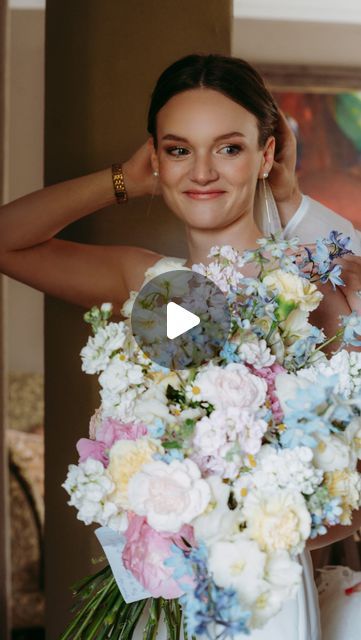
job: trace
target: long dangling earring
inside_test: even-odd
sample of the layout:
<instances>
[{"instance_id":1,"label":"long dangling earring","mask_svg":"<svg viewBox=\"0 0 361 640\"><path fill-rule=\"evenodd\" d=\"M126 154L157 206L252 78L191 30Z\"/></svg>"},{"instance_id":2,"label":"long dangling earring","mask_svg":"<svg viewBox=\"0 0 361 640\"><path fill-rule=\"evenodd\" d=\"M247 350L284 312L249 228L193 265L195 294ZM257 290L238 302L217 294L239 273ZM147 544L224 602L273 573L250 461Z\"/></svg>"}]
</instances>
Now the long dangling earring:
<instances>
[{"instance_id":1,"label":"long dangling earring","mask_svg":"<svg viewBox=\"0 0 361 640\"><path fill-rule=\"evenodd\" d=\"M282 231L282 226L277 207L272 191L267 180L269 174L265 172L260 180L256 193L254 211L255 219L260 229L265 236L272 234L278 233Z\"/></svg>"},{"instance_id":2,"label":"long dangling earring","mask_svg":"<svg viewBox=\"0 0 361 640\"><path fill-rule=\"evenodd\" d=\"M149 216L153 201L155 194L157 184L157 180L155 179L153 183L153 186L151 196L148 207L146 213L146 217L148 217ZM154 177L157 178L159 177L159 172L156 170L155 170L152 172Z\"/></svg>"}]
</instances>

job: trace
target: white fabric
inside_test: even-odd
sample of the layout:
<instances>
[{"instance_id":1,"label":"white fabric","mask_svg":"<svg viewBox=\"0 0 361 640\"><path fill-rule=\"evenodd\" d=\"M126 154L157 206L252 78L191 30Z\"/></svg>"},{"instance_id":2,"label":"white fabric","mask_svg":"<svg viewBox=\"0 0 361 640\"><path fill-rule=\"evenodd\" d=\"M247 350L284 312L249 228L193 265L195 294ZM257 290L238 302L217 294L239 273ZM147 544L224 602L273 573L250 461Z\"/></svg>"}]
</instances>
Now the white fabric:
<instances>
[{"instance_id":1,"label":"white fabric","mask_svg":"<svg viewBox=\"0 0 361 640\"><path fill-rule=\"evenodd\" d=\"M314 243L317 238L328 236L329 232L333 230L339 231L351 238L351 247L356 255L361 255L361 232L357 230L353 227L352 223L320 203L303 194L300 206L284 229L283 235L286 239L297 235L303 243Z\"/></svg>"},{"instance_id":2,"label":"white fabric","mask_svg":"<svg viewBox=\"0 0 361 640\"><path fill-rule=\"evenodd\" d=\"M318 598L313 576L312 562L309 552L305 551L299 558L303 568L303 580L297 595L294 599L286 601L281 611L261 629L255 630L248 636L242 634L237 636L237 640L244 640L248 638L252 640L321 640L321 635L318 602ZM142 640L144 629L148 616L148 606L142 616L134 632L133 640ZM156 640L167 640L166 625L161 617ZM342 635L331 640L345 640ZM183 630L180 636L180 640L184 640Z\"/></svg>"},{"instance_id":3,"label":"white fabric","mask_svg":"<svg viewBox=\"0 0 361 640\"><path fill-rule=\"evenodd\" d=\"M323 640L360 640L361 633L360 629L361 623L361 592L357 592L350 595L345 595L345 589L353 586L357 583L361 581L361 572L356 572L347 567L339 566L329 566L320 571L321 576L318 581L322 626L322 636Z\"/></svg>"}]
</instances>

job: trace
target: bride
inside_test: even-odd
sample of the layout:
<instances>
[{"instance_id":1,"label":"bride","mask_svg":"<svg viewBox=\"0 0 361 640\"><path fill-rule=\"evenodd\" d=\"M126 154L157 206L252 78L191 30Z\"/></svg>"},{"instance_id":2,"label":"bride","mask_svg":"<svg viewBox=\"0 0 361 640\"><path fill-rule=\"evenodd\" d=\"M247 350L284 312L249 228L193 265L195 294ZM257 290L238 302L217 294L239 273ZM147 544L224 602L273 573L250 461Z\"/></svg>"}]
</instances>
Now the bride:
<instances>
[{"instance_id":1,"label":"bride","mask_svg":"<svg viewBox=\"0 0 361 640\"><path fill-rule=\"evenodd\" d=\"M185 225L188 247L187 265L206 261L211 245L231 244L240 251L253 247L260 235L282 227L271 196L273 192L283 224L292 219L295 213L301 220L307 209L308 237L300 240L314 241L335 228L351 236L355 253L361 254L361 243L351 224L300 194L294 174L295 150L292 136L272 97L257 72L245 61L216 55L190 55L176 62L163 72L153 92L148 117L149 140L124 164L46 188L3 206L0 213L0 271L44 292L88 309L105 301L112 302L113 308L120 309L132 291L140 290L145 272L161 259L167 270L167 260L159 254L138 247L89 245L58 239L55 235L69 224L97 210L118 202L126 215L126 199L156 192L161 194L169 208ZM256 640L321 640L318 609L308 549L300 558L304 571L303 587L295 600L287 603L282 611L261 630L254 631L250 637ZM335 332L337 321L330 308L346 315L352 309L361 311L359 258L353 257L343 261L346 288L333 292L324 286L324 301L313 321L331 334ZM321 547L349 536L361 526L361 513L356 512L351 526L335 526L325 535L312 541L312 548ZM254 214L255 192L260 194L257 220ZM138 628L135 638L142 637L142 629Z\"/></svg>"}]
</instances>

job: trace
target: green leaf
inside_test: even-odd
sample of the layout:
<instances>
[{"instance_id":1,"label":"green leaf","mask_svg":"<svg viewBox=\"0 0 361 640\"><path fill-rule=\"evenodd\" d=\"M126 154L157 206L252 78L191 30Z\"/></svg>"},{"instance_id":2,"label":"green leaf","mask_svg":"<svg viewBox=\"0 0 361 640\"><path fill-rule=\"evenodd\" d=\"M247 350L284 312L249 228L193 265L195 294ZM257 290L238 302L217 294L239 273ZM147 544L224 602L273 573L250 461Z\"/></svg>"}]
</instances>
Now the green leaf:
<instances>
[{"instance_id":1,"label":"green leaf","mask_svg":"<svg viewBox=\"0 0 361 640\"><path fill-rule=\"evenodd\" d=\"M179 442L175 441L166 441L162 443L162 446L166 449L181 449L182 447L182 446Z\"/></svg>"}]
</instances>

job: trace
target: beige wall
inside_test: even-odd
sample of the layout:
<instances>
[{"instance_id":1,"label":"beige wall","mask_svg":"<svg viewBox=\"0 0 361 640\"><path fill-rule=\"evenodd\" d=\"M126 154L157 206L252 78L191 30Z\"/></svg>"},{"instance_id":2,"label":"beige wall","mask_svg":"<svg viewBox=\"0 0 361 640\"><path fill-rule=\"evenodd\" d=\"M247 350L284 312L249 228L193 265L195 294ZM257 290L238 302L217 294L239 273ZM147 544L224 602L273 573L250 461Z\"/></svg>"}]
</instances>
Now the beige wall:
<instances>
[{"instance_id":1,"label":"beige wall","mask_svg":"<svg viewBox=\"0 0 361 640\"><path fill-rule=\"evenodd\" d=\"M7 123L5 186L4 195L6 200L14 199L41 187L43 183L44 93L44 40L45 12L40 10L11 9L9 13L8 53L7 70ZM9 371L43 372L44 345L43 294L30 287L6 277L6 291L8 364Z\"/></svg>"},{"instance_id":2,"label":"beige wall","mask_svg":"<svg viewBox=\"0 0 361 640\"><path fill-rule=\"evenodd\" d=\"M146 138L146 113L151 90L157 77L166 65L183 55L196 51L230 52L231 3L227 0L80 0L75 1L47 0L46 47L47 72L46 81L45 173L47 184L91 171L128 157ZM65 478L68 464L77 460L75 442L87 433L89 418L100 401L96 377L82 374L79 352L90 333L82 318L85 310L46 296L45 311L45 349L46 395L45 399L46 451L46 557L47 637L55 640L69 618L69 585L87 572L94 571L89 558L99 555L100 549L91 528L76 520L76 511L66 505L67 496L61 486ZM148 216L149 198L131 200L125 207L114 206L91 215L68 227L61 237L84 242L140 244L172 253L183 254L184 240L179 223L157 198Z\"/></svg>"},{"instance_id":3,"label":"beige wall","mask_svg":"<svg viewBox=\"0 0 361 640\"><path fill-rule=\"evenodd\" d=\"M232 54L247 59L252 62L271 63L352 66L360 67L361 49L361 24L342 24L321 22L237 18L233 22L232 45Z\"/></svg>"}]
</instances>

